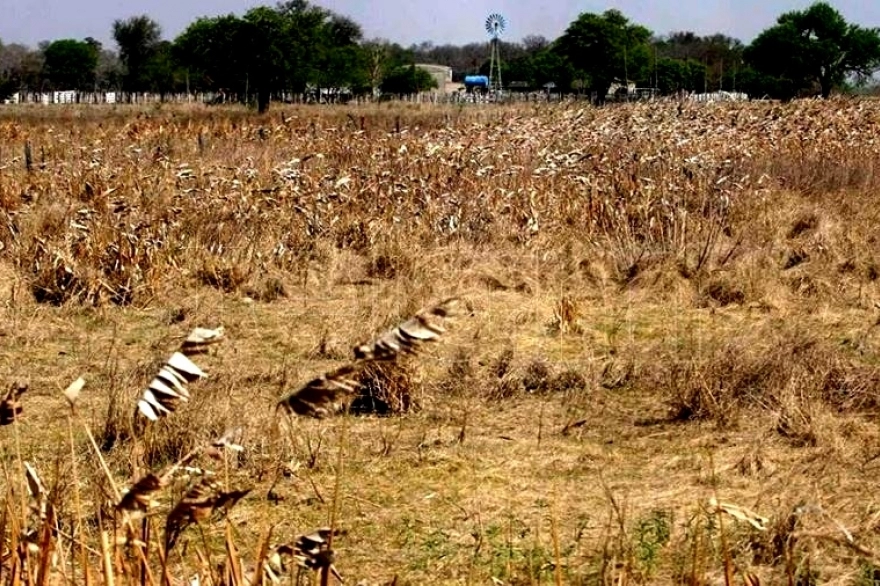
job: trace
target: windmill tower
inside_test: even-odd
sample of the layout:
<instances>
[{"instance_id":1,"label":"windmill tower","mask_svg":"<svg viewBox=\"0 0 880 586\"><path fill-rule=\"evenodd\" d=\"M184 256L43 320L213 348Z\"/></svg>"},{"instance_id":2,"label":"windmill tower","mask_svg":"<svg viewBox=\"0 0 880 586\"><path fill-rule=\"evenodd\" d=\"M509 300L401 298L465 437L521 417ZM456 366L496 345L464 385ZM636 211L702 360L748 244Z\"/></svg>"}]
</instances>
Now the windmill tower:
<instances>
[{"instance_id":1,"label":"windmill tower","mask_svg":"<svg viewBox=\"0 0 880 586\"><path fill-rule=\"evenodd\" d=\"M500 44L500 37L506 27L506 20L500 13L493 13L488 16L485 23L486 30L490 37L490 62L489 85L490 91L497 92L502 89L501 70L501 62L499 46Z\"/></svg>"}]
</instances>

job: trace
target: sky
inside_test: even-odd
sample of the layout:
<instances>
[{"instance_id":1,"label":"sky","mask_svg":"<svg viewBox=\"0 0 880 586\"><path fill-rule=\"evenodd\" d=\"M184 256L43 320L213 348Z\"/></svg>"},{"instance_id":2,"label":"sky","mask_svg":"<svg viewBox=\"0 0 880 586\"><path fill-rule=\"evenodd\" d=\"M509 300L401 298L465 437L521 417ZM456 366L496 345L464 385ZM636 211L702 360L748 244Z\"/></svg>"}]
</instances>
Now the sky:
<instances>
[{"instance_id":1,"label":"sky","mask_svg":"<svg viewBox=\"0 0 880 586\"><path fill-rule=\"evenodd\" d=\"M485 40L484 22L488 15L496 12L504 15L508 23L503 39L517 42L527 35L542 35L550 39L557 38L581 12L599 12L616 7L633 21L646 26L657 34L688 30L701 34L724 33L747 43L785 11L806 8L813 0L424 0L311 0L316 4L350 17L362 25L366 38L382 37L406 46L425 41L460 44ZM275 5L273 0L0 0L0 40L4 43L18 42L33 46L44 40L93 37L112 47L110 32L113 20L146 13L162 26L164 39L172 39L197 17L232 13L241 14L254 5ZM830 0L849 22L880 28L880 3L876 0Z\"/></svg>"}]
</instances>

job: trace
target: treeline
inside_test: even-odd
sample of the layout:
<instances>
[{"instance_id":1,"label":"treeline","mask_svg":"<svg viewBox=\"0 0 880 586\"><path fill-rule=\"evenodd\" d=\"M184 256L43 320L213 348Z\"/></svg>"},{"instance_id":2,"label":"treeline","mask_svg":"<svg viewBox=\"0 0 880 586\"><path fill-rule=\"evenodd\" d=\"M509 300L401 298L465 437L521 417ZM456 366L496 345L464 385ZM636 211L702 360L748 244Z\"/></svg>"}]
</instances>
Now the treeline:
<instances>
[{"instance_id":1,"label":"treeline","mask_svg":"<svg viewBox=\"0 0 880 586\"><path fill-rule=\"evenodd\" d=\"M18 44L0 45L0 98L19 90L39 91L64 90L172 93L201 91L220 92L241 101L255 96L258 109L265 111L273 94L330 91L348 95L411 94L437 87L434 77L414 64L431 63L451 66L456 82L469 74L488 73L488 42L456 46L425 43L406 48L387 40L365 40L360 26L349 18L301 0L290 0L271 6L256 7L243 14L199 18L173 40L163 40L160 25L146 15L115 21L112 28L115 50L107 49L94 39L63 39L42 43L35 50ZM616 10L582 14L555 40L531 35L516 43L501 41L502 79L506 87L584 93L602 100L613 83L657 89L661 94L729 90L786 99L802 95L825 95L866 83L880 66L880 30L848 23L830 4L819 2L804 10L785 13L748 45L722 34L703 36L681 31L660 37Z\"/></svg>"}]
</instances>

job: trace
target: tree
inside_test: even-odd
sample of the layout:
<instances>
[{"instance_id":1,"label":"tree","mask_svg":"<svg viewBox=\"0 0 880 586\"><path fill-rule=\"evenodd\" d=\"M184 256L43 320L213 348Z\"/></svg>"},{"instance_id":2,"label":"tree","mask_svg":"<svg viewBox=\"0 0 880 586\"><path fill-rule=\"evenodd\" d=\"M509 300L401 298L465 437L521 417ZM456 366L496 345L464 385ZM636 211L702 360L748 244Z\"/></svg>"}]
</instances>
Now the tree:
<instances>
[{"instance_id":1,"label":"tree","mask_svg":"<svg viewBox=\"0 0 880 586\"><path fill-rule=\"evenodd\" d=\"M229 15L198 19L187 27L174 41L172 51L175 60L184 70L189 79L191 89L202 90L221 89L243 97L248 89L248 64L250 60L246 23L235 15Z\"/></svg>"},{"instance_id":2,"label":"tree","mask_svg":"<svg viewBox=\"0 0 880 586\"><path fill-rule=\"evenodd\" d=\"M543 87L551 83L562 92L570 89L574 78L574 74L571 63L558 52L551 46L537 53L532 59L532 69L533 75L532 84L536 87Z\"/></svg>"},{"instance_id":3,"label":"tree","mask_svg":"<svg viewBox=\"0 0 880 586\"><path fill-rule=\"evenodd\" d=\"M349 18L335 14L330 12L320 31L320 45L316 50L318 65L315 82L319 87L346 88L359 93L370 85L367 56L359 45L363 36L361 27Z\"/></svg>"},{"instance_id":4,"label":"tree","mask_svg":"<svg viewBox=\"0 0 880 586\"><path fill-rule=\"evenodd\" d=\"M21 44L10 44L2 47L0 51L0 77L4 77L16 90L23 89L30 89L37 90L41 89L43 65L43 55L41 51L35 51Z\"/></svg>"},{"instance_id":5,"label":"tree","mask_svg":"<svg viewBox=\"0 0 880 586\"><path fill-rule=\"evenodd\" d=\"M657 60L655 73L656 79L656 86L662 94L670 94L680 91L703 91L706 84L707 67L704 63L693 59L686 60L664 57Z\"/></svg>"},{"instance_id":6,"label":"tree","mask_svg":"<svg viewBox=\"0 0 880 586\"><path fill-rule=\"evenodd\" d=\"M331 34L338 34L341 41L351 38L349 34L360 38L360 29L351 21L345 22L339 21L336 29L331 23L335 15L330 11L310 4L305 0L291 0L278 5L277 10L283 18L287 32L283 50L286 68L283 83L283 88L298 93L304 92L309 85L318 83L323 73L321 69L325 51L334 43L327 37ZM348 28L349 23L356 28Z\"/></svg>"},{"instance_id":7,"label":"tree","mask_svg":"<svg viewBox=\"0 0 880 586\"><path fill-rule=\"evenodd\" d=\"M556 50L571 63L576 71L576 77L584 79L587 87L598 94L601 102L612 82L616 80L644 80L648 78L651 55L648 43L652 32L643 26L633 24L619 11L611 9L601 15L584 13L572 22L555 44Z\"/></svg>"},{"instance_id":8,"label":"tree","mask_svg":"<svg viewBox=\"0 0 880 586\"><path fill-rule=\"evenodd\" d=\"M161 30L160 25L145 15L131 17L125 20L116 20L113 24L112 33L119 49L119 57L125 69L123 77L123 89L127 91L146 91L151 84L148 72L150 61L156 54L161 38Z\"/></svg>"},{"instance_id":9,"label":"tree","mask_svg":"<svg viewBox=\"0 0 880 586\"><path fill-rule=\"evenodd\" d=\"M15 91L15 82L7 72L1 69L0 70L0 103L9 98ZM2 56L4 47L2 41L0 41L0 56Z\"/></svg>"},{"instance_id":10,"label":"tree","mask_svg":"<svg viewBox=\"0 0 880 586\"><path fill-rule=\"evenodd\" d=\"M839 12L824 2L817 2L805 10L788 12L781 15L775 25L762 32L745 51L744 59L754 71L753 81L766 87L770 94L784 99L792 98L802 92L817 88L823 97L828 97L835 88L841 87L850 75L864 81L880 67L880 28L865 28L847 23Z\"/></svg>"},{"instance_id":11,"label":"tree","mask_svg":"<svg viewBox=\"0 0 880 586\"><path fill-rule=\"evenodd\" d=\"M113 50L102 49L98 56L96 71L96 87L103 90L118 90L121 86L124 71L118 56Z\"/></svg>"},{"instance_id":12,"label":"tree","mask_svg":"<svg viewBox=\"0 0 880 586\"><path fill-rule=\"evenodd\" d=\"M368 60L358 44L363 34L358 24L347 18L310 4L305 0L292 0L273 7L261 6L251 9L241 18L233 15L199 19L190 25L174 42L172 55L189 77L192 86L203 89L226 89L242 95L255 92L259 112L266 112L272 95L285 91L302 93L310 86L342 88L366 86L369 82Z\"/></svg>"},{"instance_id":13,"label":"tree","mask_svg":"<svg viewBox=\"0 0 880 586\"><path fill-rule=\"evenodd\" d=\"M267 7L258 7L246 12L244 19L245 25L244 34L249 47L247 67L248 80L252 83L257 95L258 112L263 113L268 110L272 91L282 86L290 71L289 59L296 57L291 46L291 33L290 24L280 12Z\"/></svg>"},{"instance_id":14,"label":"tree","mask_svg":"<svg viewBox=\"0 0 880 586\"><path fill-rule=\"evenodd\" d=\"M362 43L361 48L366 63L367 79L373 94L376 94L378 90L385 72L389 58L390 51L389 49L390 43L386 41L376 39Z\"/></svg>"},{"instance_id":15,"label":"tree","mask_svg":"<svg viewBox=\"0 0 880 586\"><path fill-rule=\"evenodd\" d=\"M718 33L706 36L699 36L689 31L679 31L654 40L653 45L656 58L658 81L658 87L660 84L659 75L663 73L659 65L664 58L684 62L693 70L700 64L699 83L695 84L688 82L688 87L682 89L705 91L709 89L734 89L736 75L742 67L743 46L740 40ZM677 67L666 62L666 73L670 67Z\"/></svg>"},{"instance_id":16,"label":"tree","mask_svg":"<svg viewBox=\"0 0 880 586\"><path fill-rule=\"evenodd\" d=\"M522 46L526 53L532 56L550 47L550 41L543 36L539 35L527 35L522 40Z\"/></svg>"},{"instance_id":17,"label":"tree","mask_svg":"<svg viewBox=\"0 0 880 586\"><path fill-rule=\"evenodd\" d=\"M453 70L453 80L460 81L467 75L478 73L484 65L488 68L488 61L490 50L489 44L485 42L473 43L457 46L449 44L438 46L427 42L417 45L413 45L407 49L415 63L429 63L450 66ZM520 58L527 51L521 45L500 40L499 47L502 63L514 61Z\"/></svg>"},{"instance_id":18,"label":"tree","mask_svg":"<svg viewBox=\"0 0 880 586\"><path fill-rule=\"evenodd\" d=\"M44 52L43 75L52 87L58 89L89 90L94 88L96 66L98 61L98 53L94 45L87 42L71 39L55 40L45 47Z\"/></svg>"},{"instance_id":19,"label":"tree","mask_svg":"<svg viewBox=\"0 0 880 586\"><path fill-rule=\"evenodd\" d=\"M173 44L168 41L161 41L157 46L154 54L146 66L146 78L149 83L148 89L152 92L158 93L162 96L167 93L185 90L186 73L175 60L173 56Z\"/></svg>"},{"instance_id":20,"label":"tree","mask_svg":"<svg viewBox=\"0 0 880 586\"><path fill-rule=\"evenodd\" d=\"M374 39L360 43L360 47L365 70L366 79L373 92L377 93L381 86L384 79L400 67L412 65L415 63L415 57L412 51L404 48L400 45L384 39Z\"/></svg>"},{"instance_id":21,"label":"tree","mask_svg":"<svg viewBox=\"0 0 880 586\"><path fill-rule=\"evenodd\" d=\"M399 67L389 73L383 80L381 88L383 93L402 95L418 93L422 91L426 91L437 87L437 81L426 71L413 65L408 66Z\"/></svg>"}]
</instances>

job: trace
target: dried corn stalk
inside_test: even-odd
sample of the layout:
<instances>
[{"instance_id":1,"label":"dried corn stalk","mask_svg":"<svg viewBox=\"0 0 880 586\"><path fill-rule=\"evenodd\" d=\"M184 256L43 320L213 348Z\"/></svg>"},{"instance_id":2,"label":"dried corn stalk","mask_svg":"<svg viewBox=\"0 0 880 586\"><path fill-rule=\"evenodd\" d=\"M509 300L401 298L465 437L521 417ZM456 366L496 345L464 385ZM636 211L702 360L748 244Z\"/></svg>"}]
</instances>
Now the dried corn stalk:
<instances>
[{"instance_id":1,"label":"dried corn stalk","mask_svg":"<svg viewBox=\"0 0 880 586\"><path fill-rule=\"evenodd\" d=\"M392 360L402 353L415 353L425 342L437 340L446 330L444 326L446 321L454 316L460 302L459 298L451 298L445 300L437 305L421 311L409 319L381 335L370 343L357 346L354 350L355 360Z\"/></svg>"},{"instance_id":2,"label":"dried corn stalk","mask_svg":"<svg viewBox=\"0 0 880 586\"><path fill-rule=\"evenodd\" d=\"M446 331L445 322L455 316L456 310L460 303L459 298L451 298L418 313L392 329L385 332L371 342L357 346L354 350L354 361L310 381L301 388L280 401L279 405L292 413L320 418L340 411L358 391L360 374L366 365L379 361L395 360L400 354L414 354L426 342L435 341Z\"/></svg>"},{"instance_id":3,"label":"dried corn stalk","mask_svg":"<svg viewBox=\"0 0 880 586\"><path fill-rule=\"evenodd\" d=\"M251 491L251 489L224 491L220 483L212 478L204 477L189 489L171 511L167 517L165 530L166 550L171 550L180 534L192 523L199 523L210 518L216 513L228 510Z\"/></svg>"},{"instance_id":4,"label":"dried corn stalk","mask_svg":"<svg viewBox=\"0 0 880 586\"><path fill-rule=\"evenodd\" d=\"M361 367L357 364L347 364L308 382L296 392L285 398L281 403L288 411L296 414L319 418L331 415L340 410L343 406L357 391L359 383L357 377Z\"/></svg>"},{"instance_id":5,"label":"dried corn stalk","mask_svg":"<svg viewBox=\"0 0 880 586\"><path fill-rule=\"evenodd\" d=\"M22 406L19 400L22 394L28 390L28 384L23 382L14 382L11 386L3 398L0 402L0 426L9 425L15 422L21 414L23 410Z\"/></svg>"},{"instance_id":6,"label":"dried corn stalk","mask_svg":"<svg viewBox=\"0 0 880 586\"><path fill-rule=\"evenodd\" d=\"M757 529L764 532L769 519L745 508L730 503L720 502L713 497L709 502L710 510L714 513L722 512L739 521L745 522Z\"/></svg>"},{"instance_id":7,"label":"dried corn stalk","mask_svg":"<svg viewBox=\"0 0 880 586\"><path fill-rule=\"evenodd\" d=\"M206 352L208 348L220 342L224 336L224 328L221 326L215 329L210 329L198 327L192 331L182 344L180 351L185 354L189 355Z\"/></svg>"},{"instance_id":8,"label":"dried corn stalk","mask_svg":"<svg viewBox=\"0 0 880 586\"><path fill-rule=\"evenodd\" d=\"M224 336L223 327L212 330L204 328L195 328L184 341L179 351L173 353L149 384L138 404L138 412L149 420L154 421L175 411L181 402L186 402L191 398L186 385L201 378L206 378L207 374L187 357L187 354L194 354L204 352L210 346L219 342Z\"/></svg>"},{"instance_id":9,"label":"dried corn stalk","mask_svg":"<svg viewBox=\"0 0 880 586\"><path fill-rule=\"evenodd\" d=\"M145 513L156 504L153 497L159 491L167 486L175 474L200 451L196 449L187 454L180 460L171 466L164 472L160 474L150 473L137 480L122 496L116 507L119 510L137 513Z\"/></svg>"},{"instance_id":10,"label":"dried corn stalk","mask_svg":"<svg viewBox=\"0 0 880 586\"><path fill-rule=\"evenodd\" d=\"M330 546L330 535L338 535L339 531L334 531L329 528L320 528L312 533L299 536L295 542L293 555L301 567L316 571L329 570L339 582L344 582L334 564L336 556Z\"/></svg>"}]
</instances>

